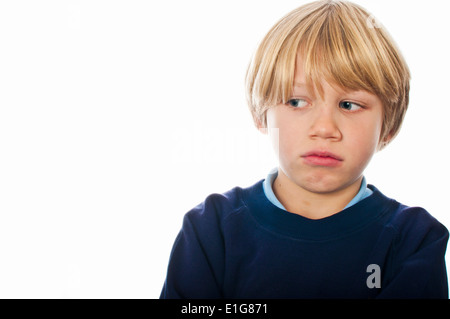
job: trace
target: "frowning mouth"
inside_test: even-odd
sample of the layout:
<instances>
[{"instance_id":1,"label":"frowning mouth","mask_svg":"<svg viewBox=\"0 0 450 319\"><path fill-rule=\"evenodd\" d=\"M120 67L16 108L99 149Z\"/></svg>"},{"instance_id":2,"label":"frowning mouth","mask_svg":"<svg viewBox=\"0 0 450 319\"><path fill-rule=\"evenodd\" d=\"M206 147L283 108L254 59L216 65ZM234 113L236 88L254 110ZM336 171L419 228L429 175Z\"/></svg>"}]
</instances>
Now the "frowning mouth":
<instances>
[{"instance_id":1,"label":"frowning mouth","mask_svg":"<svg viewBox=\"0 0 450 319\"><path fill-rule=\"evenodd\" d=\"M343 159L339 156L327 151L311 151L301 155L307 165L318 166L335 167L340 165L343 161Z\"/></svg>"}]
</instances>

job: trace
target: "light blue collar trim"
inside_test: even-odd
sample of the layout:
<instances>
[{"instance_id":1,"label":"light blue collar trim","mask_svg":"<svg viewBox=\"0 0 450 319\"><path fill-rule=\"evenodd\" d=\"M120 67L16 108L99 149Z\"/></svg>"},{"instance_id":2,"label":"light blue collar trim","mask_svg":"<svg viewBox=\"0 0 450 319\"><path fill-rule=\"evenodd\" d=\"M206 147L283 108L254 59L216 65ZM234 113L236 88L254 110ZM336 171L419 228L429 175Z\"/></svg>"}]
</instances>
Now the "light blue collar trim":
<instances>
[{"instance_id":1,"label":"light blue collar trim","mask_svg":"<svg viewBox=\"0 0 450 319\"><path fill-rule=\"evenodd\" d=\"M276 178L278 174L278 168L273 168L269 173L263 183L263 189L266 196L269 201L276 206L281 209L286 210L276 197L273 191L272 185Z\"/></svg>"},{"instance_id":2,"label":"light blue collar trim","mask_svg":"<svg viewBox=\"0 0 450 319\"><path fill-rule=\"evenodd\" d=\"M263 189L266 196L269 201L276 206L281 209L286 210L276 197L273 191L272 185L276 178L278 174L278 168L273 168L269 173L263 183ZM353 199L349 202L345 208L351 207L355 204L371 195L374 192L368 188L365 177L363 177L361 184L360 190Z\"/></svg>"},{"instance_id":3,"label":"light blue collar trim","mask_svg":"<svg viewBox=\"0 0 450 319\"><path fill-rule=\"evenodd\" d=\"M365 177L363 176L359 192L356 195L347 205L345 208L347 208L352 206L355 204L371 195L373 192L372 190L367 187L367 185Z\"/></svg>"}]
</instances>

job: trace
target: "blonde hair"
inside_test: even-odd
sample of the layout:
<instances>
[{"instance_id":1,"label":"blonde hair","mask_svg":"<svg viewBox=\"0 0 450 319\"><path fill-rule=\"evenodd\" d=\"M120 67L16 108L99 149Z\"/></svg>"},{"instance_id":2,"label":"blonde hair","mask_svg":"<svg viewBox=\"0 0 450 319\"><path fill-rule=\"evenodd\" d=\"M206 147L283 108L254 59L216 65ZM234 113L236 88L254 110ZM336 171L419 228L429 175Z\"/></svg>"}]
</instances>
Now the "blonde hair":
<instances>
[{"instance_id":1,"label":"blonde hair","mask_svg":"<svg viewBox=\"0 0 450 319\"><path fill-rule=\"evenodd\" d=\"M297 54L302 57L307 85L316 87L321 95L323 91L320 82L323 80L346 89L367 91L378 96L383 103L383 124L380 136L380 150L397 135L408 106L410 73L404 58L387 32L365 9L351 2L329 0L313 2L302 6L288 14L275 24L262 41L254 54L246 75L246 90L248 104L256 125L260 127L266 127L266 113L267 109L280 103L286 103L292 94Z\"/></svg>"}]
</instances>

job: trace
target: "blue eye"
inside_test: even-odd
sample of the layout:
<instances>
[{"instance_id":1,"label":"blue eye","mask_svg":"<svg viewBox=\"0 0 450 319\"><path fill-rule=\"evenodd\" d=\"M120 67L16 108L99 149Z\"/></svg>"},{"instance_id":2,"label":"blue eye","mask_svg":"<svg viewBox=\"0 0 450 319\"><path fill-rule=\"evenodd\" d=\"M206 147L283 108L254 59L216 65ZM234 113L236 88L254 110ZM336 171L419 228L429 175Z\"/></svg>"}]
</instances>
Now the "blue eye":
<instances>
[{"instance_id":1,"label":"blue eye","mask_svg":"<svg viewBox=\"0 0 450 319\"><path fill-rule=\"evenodd\" d=\"M296 108L300 108L304 107L308 104L305 100L301 99L290 99L287 103L288 105L293 107Z\"/></svg>"},{"instance_id":2,"label":"blue eye","mask_svg":"<svg viewBox=\"0 0 450 319\"><path fill-rule=\"evenodd\" d=\"M355 111L363 107L361 107L361 106L355 103L354 103L347 101L343 101L339 103L339 107L349 111Z\"/></svg>"}]
</instances>

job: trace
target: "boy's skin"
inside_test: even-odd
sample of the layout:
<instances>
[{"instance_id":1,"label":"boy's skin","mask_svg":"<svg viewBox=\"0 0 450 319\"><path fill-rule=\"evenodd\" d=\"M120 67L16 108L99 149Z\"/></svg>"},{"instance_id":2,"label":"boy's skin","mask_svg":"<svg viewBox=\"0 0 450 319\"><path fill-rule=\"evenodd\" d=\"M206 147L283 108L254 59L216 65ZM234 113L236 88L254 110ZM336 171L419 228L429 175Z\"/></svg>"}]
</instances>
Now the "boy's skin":
<instances>
[{"instance_id":1,"label":"boy's skin","mask_svg":"<svg viewBox=\"0 0 450 319\"><path fill-rule=\"evenodd\" d=\"M321 219L341 211L358 192L362 181L363 171L378 148L383 118L383 103L377 96L366 91L345 91L322 80L323 93L322 97L314 87L314 93L307 89L301 56L297 56L297 60L292 98L287 104L280 104L267 110L267 132L279 149L279 166L278 175L273 184L274 194L288 211L312 219ZM331 152L335 157L322 157L321 153L309 156L309 152ZM274 134L276 128L278 134Z\"/></svg>"}]
</instances>

